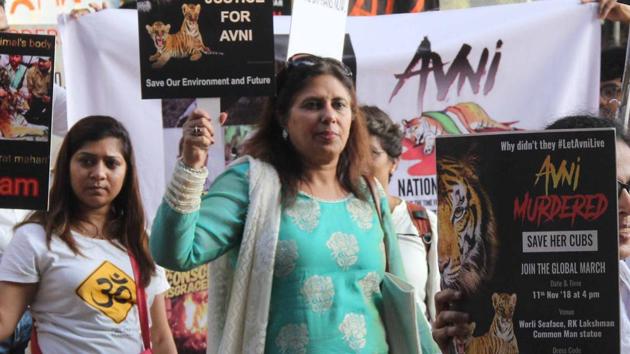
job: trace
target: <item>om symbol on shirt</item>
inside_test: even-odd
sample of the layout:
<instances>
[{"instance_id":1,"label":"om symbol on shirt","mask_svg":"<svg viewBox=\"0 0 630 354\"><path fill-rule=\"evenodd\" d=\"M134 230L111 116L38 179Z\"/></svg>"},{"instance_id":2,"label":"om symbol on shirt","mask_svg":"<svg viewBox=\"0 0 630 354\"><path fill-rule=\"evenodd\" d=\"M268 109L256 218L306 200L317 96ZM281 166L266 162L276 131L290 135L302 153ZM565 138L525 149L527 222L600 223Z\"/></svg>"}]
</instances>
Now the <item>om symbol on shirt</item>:
<instances>
[{"instance_id":1,"label":"om symbol on shirt","mask_svg":"<svg viewBox=\"0 0 630 354\"><path fill-rule=\"evenodd\" d=\"M77 295L85 302L99 311L117 323L124 321L128 313L136 301L136 285L131 277L115 265L108 261L104 261L97 269L89 275L76 290Z\"/></svg>"}]
</instances>

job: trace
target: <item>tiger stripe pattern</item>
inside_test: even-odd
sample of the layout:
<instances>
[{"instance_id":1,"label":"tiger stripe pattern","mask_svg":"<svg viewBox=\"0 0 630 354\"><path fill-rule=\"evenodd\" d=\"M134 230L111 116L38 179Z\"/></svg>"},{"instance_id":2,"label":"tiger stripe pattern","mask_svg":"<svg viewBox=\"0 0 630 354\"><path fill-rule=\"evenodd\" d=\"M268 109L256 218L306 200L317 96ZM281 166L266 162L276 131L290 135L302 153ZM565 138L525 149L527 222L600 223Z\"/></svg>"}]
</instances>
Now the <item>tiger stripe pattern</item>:
<instances>
[{"instance_id":1,"label":"tiger stripe pattern","mask_svg":"<svg viewBox=\"0 0 630 354\"><path fill-rule=\"evenodd\" d=\"M440 238L438 245L438 253L440 269L442 274L442 288L453 288L461 291L466 295L473 294L485 280L489 279L493 274L498 245L496 234L496 224L493 209L488 196L479 180L474 162L477 157L471 156L460 159L445 157L437 161L438 183L438 214Z\"/></svg>"}]
</instances>

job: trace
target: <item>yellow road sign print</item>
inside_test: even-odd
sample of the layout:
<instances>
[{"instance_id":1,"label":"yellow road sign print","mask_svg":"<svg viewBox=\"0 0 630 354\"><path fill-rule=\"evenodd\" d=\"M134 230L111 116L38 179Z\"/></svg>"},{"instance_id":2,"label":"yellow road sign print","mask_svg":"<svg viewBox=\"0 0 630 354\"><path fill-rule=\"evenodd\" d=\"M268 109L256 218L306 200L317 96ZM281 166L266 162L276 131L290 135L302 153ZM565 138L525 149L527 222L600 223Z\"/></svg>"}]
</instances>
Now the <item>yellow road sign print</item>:
<instances>
[{"instance_id":1,"label":"yellow road sign print","mask_svg":"<svg viewBox=\"0 0 630 354\"><path fill-rule=\"evenodd\" d=\"M117 323L124 321L132 307L136 302L136 286L133 278L128 275L118 267L108 261L104 261L76 290L77 295L84 301Z\"/></svg>"}]
</instances>

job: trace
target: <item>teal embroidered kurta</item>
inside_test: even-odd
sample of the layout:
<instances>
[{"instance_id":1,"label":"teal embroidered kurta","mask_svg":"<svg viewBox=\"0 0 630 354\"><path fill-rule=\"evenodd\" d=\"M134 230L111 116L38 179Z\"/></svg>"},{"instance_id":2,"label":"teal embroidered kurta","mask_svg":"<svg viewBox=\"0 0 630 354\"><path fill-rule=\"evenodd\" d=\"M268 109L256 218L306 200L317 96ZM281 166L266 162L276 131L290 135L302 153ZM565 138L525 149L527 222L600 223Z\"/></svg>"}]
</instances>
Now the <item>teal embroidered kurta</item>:
<instances>
[{"instance_id":1,"label":"teal embroidered kurta","mask_svg":"<svg viewBox=\"0 0 630 354\"><path fill-rule=\"evenodd\" d=\"M294 204L282 210L274 270L269 318L265 346L265 353L381 353L386 354L388 350L384 328L379 313L382 303L380 285L385 269L385 249L382 230L372 202L363 201L352 195L333 201L321 200L300 192ZM248 189L248 162L231 167L216 179L209 191L203 198L200 211L184 215L172 210L165 202L160 208L154 222L151 239L151 249L157 262L165 267L180 270L189 269L213 260L230 250L239 246L249 202ZM423 353L435 353L439 352L431 337L427 322L421 318ZM383 211L388 211L386 198L381 198ZM388 212L384 212L386 224L390 225ZM163 231L175 229L178 236Z\"/></svg>"}]
</instances>

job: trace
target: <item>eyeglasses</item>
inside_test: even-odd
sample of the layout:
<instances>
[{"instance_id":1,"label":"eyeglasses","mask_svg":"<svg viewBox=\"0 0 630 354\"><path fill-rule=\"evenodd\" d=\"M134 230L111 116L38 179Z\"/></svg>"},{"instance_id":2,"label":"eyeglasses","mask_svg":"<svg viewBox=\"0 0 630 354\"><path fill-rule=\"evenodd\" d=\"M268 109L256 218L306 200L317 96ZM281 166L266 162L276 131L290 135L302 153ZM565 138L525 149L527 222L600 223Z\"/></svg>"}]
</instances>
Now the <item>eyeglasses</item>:
<instances>
[{"instance_id":1,"label":"eyeglasses","mask_svg":"<svg viewBox=\"0 0 630 354\"><path fill-rule=\"evenodd\" d=\"M630 194L630 184L624 183L619 180L617 180L617 183L618 197L621 197L622 191L624 190L628 193Z\"/></svg>"},{"instance_id":2,"label":"eyeglasses","mask_svg":"<svg viewBox=\"0 0 630 354\"><path fill-rule=\"evenodd\" d=\"M320 57L312 54L302 53L298 53L290 57L287 61L285 65L276 76L277 93L280 93L287 81L290 72L296 69L312 67L322 63L327 63L338 68L345 77L352 78L352 72L350 68L342 62L332 58Z\"/></svg>"},{"instance_id":3,"label":"eyeglasses","mask_svg":"<svg viewBox=\"0 0 630 354\"><path fill-rule=\"evenodd\" d=\"M321 57L312 54L304 53L297 53L290 57L287 61L286 66L286 70L290 70L297 67L312 66L316 65L320 63L327 63L332 64L340 68L343 74L348 77L352 78L352 72L349 67L342 62L333 58Z\"/></svg>"}]
</instances>

